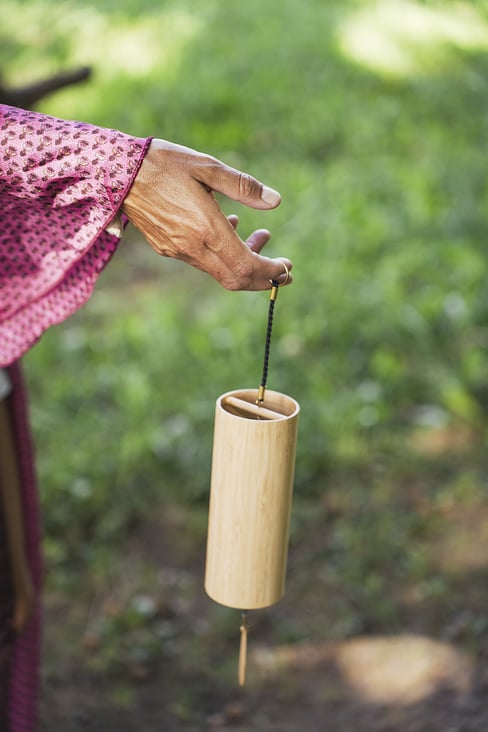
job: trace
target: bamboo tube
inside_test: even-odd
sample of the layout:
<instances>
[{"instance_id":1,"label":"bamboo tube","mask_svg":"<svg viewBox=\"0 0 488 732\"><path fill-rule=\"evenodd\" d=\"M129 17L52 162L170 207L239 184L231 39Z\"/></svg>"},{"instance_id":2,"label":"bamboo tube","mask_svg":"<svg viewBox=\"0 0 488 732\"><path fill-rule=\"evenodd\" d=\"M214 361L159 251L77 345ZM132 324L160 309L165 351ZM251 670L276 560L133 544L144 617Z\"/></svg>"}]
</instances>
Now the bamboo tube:
<instances>
[{"instance_id":1,"label":"bamboo tube","mask_svg":"<svg viewBox=\"0 0 488 732\"><path fill-rule=\"evenodd\" d=\"M268 412L264 420L255 417L257 389L244 389L221 395L216 405L205 581L206 592L214 600L224 605L247 610L266 607L278 601L284 593L287 555L299 406L292 398L280 393L267 390L264 407ZM250 406L248 414L243 406L237 414L234 408L235 400L243 401Z\"/></svg>"}]
</instances>

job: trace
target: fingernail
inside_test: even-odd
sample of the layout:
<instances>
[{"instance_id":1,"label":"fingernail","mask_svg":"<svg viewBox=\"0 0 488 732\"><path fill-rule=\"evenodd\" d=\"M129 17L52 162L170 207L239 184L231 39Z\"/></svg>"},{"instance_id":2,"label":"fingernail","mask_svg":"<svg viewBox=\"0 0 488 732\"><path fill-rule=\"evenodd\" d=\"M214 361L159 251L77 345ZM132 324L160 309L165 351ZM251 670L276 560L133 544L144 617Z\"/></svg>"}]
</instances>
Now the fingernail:
<instances>
[{"instance_id":1,"label":"fingernail","mask_svg":"<svg viewBox=\"0 0 488 732\"><path fill-rule=\"evenodd\" d=\"M282 199L279 193L273 189L269 187L264 185L262 191L261 197L263 201L269 205L275 205Z\"/></svg>"}]
</instances>

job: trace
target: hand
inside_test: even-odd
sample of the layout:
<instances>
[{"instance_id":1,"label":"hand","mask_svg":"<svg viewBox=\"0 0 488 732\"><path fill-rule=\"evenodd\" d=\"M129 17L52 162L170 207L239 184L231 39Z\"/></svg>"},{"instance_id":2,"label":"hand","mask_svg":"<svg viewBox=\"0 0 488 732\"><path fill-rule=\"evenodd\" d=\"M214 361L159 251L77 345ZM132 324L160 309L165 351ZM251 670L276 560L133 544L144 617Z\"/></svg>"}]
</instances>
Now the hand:
<instances>
[{"instance_id":1,"label":"hand","mask_svg":"<svg viewBox=\"0 0 488 732\"><path fill-rule=\"evenodd\" d=\"M258 254L271 235L267 230L256 230L244 243L236 233L237 217L225 218L213 194L214 190L255 209L273 209L281 202L279 194L250 176L228 166L211 156L156 138L152 143L131 188L122 205L122 210L145 237L158 254L181 260L208 273L228 290L262 290L271 288L270 279L282 283L291 283L292 277L286 275L284 265L291 271L292 263L287 258L271 259Z\"/></svg>"}]
</instances>

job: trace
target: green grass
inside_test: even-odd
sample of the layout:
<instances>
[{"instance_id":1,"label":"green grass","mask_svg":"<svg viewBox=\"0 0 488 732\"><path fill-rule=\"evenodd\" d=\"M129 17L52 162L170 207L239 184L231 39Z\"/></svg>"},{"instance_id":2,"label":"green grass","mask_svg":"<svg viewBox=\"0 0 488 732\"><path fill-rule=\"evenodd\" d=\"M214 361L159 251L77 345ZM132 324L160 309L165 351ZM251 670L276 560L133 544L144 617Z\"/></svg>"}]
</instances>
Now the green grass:
<instances>
[{"instance_id":1,"label":"green grass","mask_svg":"<svg viewBox=\"0 0 488 732\"><path fill-rule=\"evenodd\" d=\"M42 111L114 127L142 136L151 134L205 150L255 174L283 193L283 204L275 212L259 213L222 201L225 211L240 213L242 234L265 225L273 231L269 254L293 258L295 284L279 294L273 338L269 386L297 397L302 407L296 477L296 546L316 521L333 521L332 544L316 547L318 563L333 562L325 584L344 582L355 597L349 605L350 626L340 626L345 607L337 608L337 628L363 628L359 612L386 623L394 615L395 599L384 600L390 571L398 581L428 583L438 571L422 547L437 526L437 494L456 496L464 473L475 465L468 502L478 506L486 492L486 465L479 453L453 465L449 448L428 460L412 449L412 436L465 431L474 450L485 445L488 401L486 246L488 227L487 143L488 135L487 54L483 48L426 45L418 57L426 62L413 73L393 74L357 63L342 50L341 29L367 3L284 0L236 2L53 2L5 0L0 10L0 66L13 84L75 63L94 64L94 80L45 100ZM200 273L155 257L136 236L128 238L105 273L91 302L65 324L50 331L26 358L46 519L46 546L52 566L69 573L70 561L94 558L103 544L116 545L156 501L177 500L189 508L204 504L207 498L214 401L225 390L259 383L267 303L266 294L227 293ZM423 537L416 555L395 563L405 547L417 545L420 530ZM478 2L479 23L488 23L488 2ZM419 524L417 513L423 499L426 514ZM324 513L309 513L309 506L325 506ZM339 501L339 514L326 512ZM432 592L449 591L434 582ZM436 10L438 2L419 4Z\"/></svg>"}]
</instances>

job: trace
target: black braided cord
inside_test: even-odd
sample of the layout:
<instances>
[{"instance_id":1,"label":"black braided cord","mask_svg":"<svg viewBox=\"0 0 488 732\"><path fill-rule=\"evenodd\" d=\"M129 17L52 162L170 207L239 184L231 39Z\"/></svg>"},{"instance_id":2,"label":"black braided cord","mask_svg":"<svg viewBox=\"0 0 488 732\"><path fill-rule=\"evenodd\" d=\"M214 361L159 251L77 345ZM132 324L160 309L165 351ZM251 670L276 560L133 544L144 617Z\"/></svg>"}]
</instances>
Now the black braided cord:
<instances>
[{"instance_id":1,"label":"black braided cord","mask_svg":"<svg viewBox=\"0 0 488 732\"><path fill-rule=\"evenodd\" d=\"M260 385L262 388L266 388L268 375L270 351L271 340L275 303L277 299L270 299L269 302L268 316L265 346L262 376ZM273 286L278 287L278 283L272 281Z\"/></svg>"}]
</instances>

